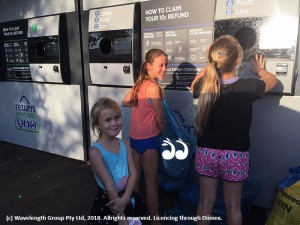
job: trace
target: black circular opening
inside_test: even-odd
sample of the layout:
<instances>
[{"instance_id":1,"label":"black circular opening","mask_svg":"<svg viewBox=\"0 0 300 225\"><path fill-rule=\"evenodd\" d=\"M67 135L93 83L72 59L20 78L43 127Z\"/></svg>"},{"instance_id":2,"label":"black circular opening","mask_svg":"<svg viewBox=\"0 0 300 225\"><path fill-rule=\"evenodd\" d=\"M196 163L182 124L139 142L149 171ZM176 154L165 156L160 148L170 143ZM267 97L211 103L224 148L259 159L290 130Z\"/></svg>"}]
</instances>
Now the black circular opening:
<instances>
[{"instance_id":1,"label":"black circular opening","mask_svg":"<svg viewBox=\"0 0 300 225\"><path fill-rule=\"evenodd\" d=\"M109 38L105 37L103 37L100 42L99 45L99 47L101 54L105 56L110 55L111 51L112 51L112 47L111 40Z\"/></svg>"},{"instance_id":2,"label":"black circular opening","mask_svg":"<svg viewBox=\"0 0 300 225\"><path fill-rule=\"evenodd\" d=\"M254 30L252 28L248 27L242 27L244 28L240 28L235 34L234 37L238 40L240 44L243 49L243 50L247 50L251 48L255 45L256 41L256 34Z\"/></svg>"},{"instance_id":3,"label":"black circular opening","mask_svg":"<svg viewBox=\"0 0 300 225\"><path fill-rule=\"evenodd\" d=\"M45 49L46 51L45 46L42 42L39 42L36 46L35 50L38 57L43 57L45 54Z\"/></svg>"}]
</instances>

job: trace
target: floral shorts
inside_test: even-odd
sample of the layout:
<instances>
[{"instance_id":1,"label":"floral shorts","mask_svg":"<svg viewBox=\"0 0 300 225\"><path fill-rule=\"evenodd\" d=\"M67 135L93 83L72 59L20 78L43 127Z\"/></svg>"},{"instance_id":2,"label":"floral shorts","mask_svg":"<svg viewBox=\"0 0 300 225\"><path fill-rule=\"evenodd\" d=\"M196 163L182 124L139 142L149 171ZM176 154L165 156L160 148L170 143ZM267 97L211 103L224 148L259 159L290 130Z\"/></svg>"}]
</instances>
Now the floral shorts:
<instances>
[{"instance_id":1,"label":"floral shorts","mask_svg":"<svg viewBox=\"0 0 300 225\"><path fill-rule=\"evenodd\" d=\"M249 167L249 151L244 152L231 150L225 150L205 148L197 147L196 151L195 160L195 169L200 175L207 176L214 178L218 178L220 177L224 180L228 181L239 182L244 181L248 177Z\"/></svg>"}]
</instances>

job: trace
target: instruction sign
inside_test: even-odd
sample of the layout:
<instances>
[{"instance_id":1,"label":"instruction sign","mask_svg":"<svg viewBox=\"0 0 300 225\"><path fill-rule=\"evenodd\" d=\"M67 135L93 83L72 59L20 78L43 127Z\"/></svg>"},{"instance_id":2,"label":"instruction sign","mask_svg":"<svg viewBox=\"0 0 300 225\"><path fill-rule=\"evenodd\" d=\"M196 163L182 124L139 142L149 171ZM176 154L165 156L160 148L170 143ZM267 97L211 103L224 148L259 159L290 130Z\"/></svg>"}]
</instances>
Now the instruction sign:
<instances>
[{"instance_id":1,"label":"instruction sign","mask_svg":"<svg viewBox=\"0 0 300 225\"><path fill-rule=\"evenodd\" d=\"M2 63L1 67L3 71L3 76L1 80L10 81L32 81L29 67L28 58L28 48L27 33L27 29L28 25L27 20L21 20L17 21L6 22L1 25L2 47L1 45L2 54Z\"/></svg>"},{"instance_id":2,"label":"instruction sign","mask_svg":"<svg viewBox=\"0 0 300 225\"><path fill-rule=\"evenodd\" d=\"M212 43L213 37L213 20L215 1L195 0L182 1L178 0L168 0L166 1L150 1L141 3L142 13L142 55L145 55L147 51L153 48L158 48L163 50L168 56L168 70L163 81L160 82L165 87L173 89L185 89L189 87L196 74L206 65L206 53L208 46Z\"/></svg>"}]
</instances>

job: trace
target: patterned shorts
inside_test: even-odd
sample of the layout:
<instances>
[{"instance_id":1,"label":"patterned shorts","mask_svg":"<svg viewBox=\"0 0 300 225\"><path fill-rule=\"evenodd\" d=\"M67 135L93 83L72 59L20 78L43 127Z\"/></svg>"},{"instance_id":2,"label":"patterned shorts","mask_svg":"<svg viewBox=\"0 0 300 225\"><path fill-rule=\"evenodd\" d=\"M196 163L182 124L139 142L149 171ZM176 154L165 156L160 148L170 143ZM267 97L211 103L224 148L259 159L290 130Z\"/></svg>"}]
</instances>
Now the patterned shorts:
<instances>
[{"instance_id":1,"label":"patterned shorts","mask_svg":"<svg viewBox=\"0 0 300 225\"><path fill-rule=\"evenodd\" d=\"M196 151L195 160L195 170L201 175L208 176L213 178L217 178L221 177L223 180L230 181L239 182L243 181L248 177L249 167L249 151L243 152L231 150L225 150L205 148L197 147Z\"/></svg>"}]
</instances>

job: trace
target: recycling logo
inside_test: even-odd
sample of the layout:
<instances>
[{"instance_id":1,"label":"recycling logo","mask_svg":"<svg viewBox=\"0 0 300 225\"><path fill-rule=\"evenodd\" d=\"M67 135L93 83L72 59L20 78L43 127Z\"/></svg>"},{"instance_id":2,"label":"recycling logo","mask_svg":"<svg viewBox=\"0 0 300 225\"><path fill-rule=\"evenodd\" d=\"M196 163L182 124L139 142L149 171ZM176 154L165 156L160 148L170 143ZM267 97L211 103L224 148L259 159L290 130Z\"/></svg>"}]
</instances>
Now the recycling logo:
<instances>
[{"instance_id":1,"label":"recycling logo","mask_svg":"<svg viewBox=\"0 0 300 225\"><path fill-rule=\"evenodd\" d=\"M28 99L24 96L23 95L20 99L19 103L15 104L16 115L15 120L15 126L17 129L26 131L38 133L40 128L37 119L36 114L35 107L29 103Z\"/></svg>"},{"instance_id":2,"label":"recycling logo","mask_svg":"<svg viewBox=\"0 0 300 225\"><path fill-rule=\"evenodd\" d=\"M35 33L36 31L37 33L37 24L32 24L31 29L33 30L31 31Z\"/></svg>"}]
</instances>

